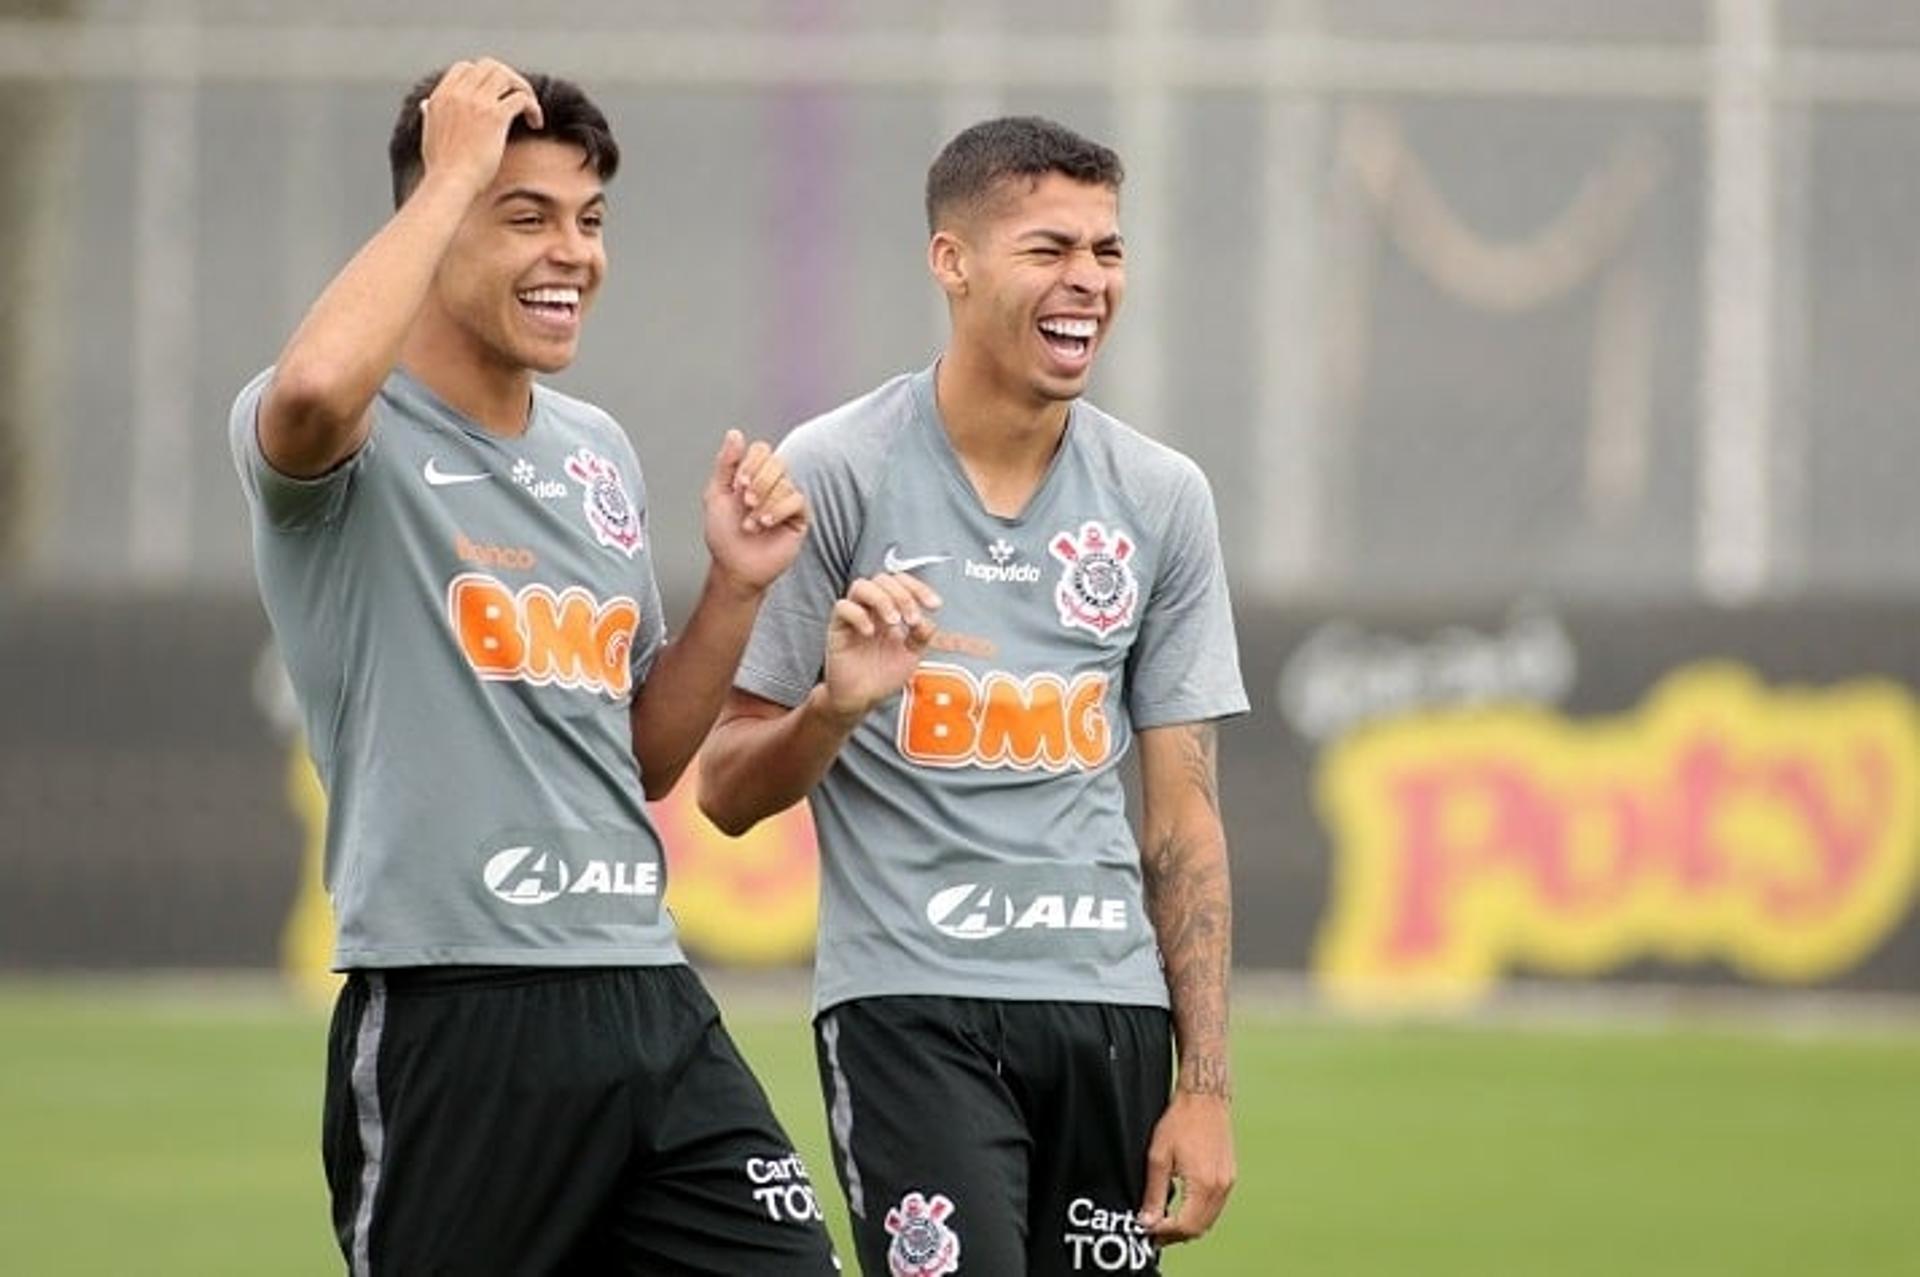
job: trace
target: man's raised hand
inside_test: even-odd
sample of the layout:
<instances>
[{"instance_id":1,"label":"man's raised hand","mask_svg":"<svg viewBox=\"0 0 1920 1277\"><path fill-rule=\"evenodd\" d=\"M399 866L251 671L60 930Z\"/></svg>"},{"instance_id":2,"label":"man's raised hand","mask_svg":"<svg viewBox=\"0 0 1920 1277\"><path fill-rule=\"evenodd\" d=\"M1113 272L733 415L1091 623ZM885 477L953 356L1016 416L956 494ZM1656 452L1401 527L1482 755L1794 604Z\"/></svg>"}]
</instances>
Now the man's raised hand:
<instances>
[{"instance_id":1,"label":"man's raised hand","mask_svg":"<svg viewBox=\"0 0 1920 1277\"><path fill-rule=\"evenodd\" d=\"M825 689L828 707L836 714L852 720L863 717L873 706L903 689L937 630L931 614L942 602L933 588L909 573L900 572L853 580L845 596L835 604L829 623L825 660Z\"/></svg>"},{"instance_id":2,"label":"man's raised hand","mask_svg":"<svg viewBox=\"0 0 1920 1277\"><path fill-rule=\"evenodd\" d=\"M423 103L422 159L426 176L449 175L467 182L476 194L491 182L500 165L513 121L521 117L536 131L544 124L541 108L528 81L515 70L493 58L453 62Z\"/></svg>"},{"instance_id":3,"label":"man's raised hand","mask_svg":"<svg viewBox=\"0 0 1920 1277\"><path fill-rule=\"evenodd\" d=\"M715 565L736 585L752 592L765 589L793 562L809 525L806 499L788 478L784 462L766 441L756 441L749 445L739 430L728 430L703 494L705 540Z\"/></svg>"}]
</instances>

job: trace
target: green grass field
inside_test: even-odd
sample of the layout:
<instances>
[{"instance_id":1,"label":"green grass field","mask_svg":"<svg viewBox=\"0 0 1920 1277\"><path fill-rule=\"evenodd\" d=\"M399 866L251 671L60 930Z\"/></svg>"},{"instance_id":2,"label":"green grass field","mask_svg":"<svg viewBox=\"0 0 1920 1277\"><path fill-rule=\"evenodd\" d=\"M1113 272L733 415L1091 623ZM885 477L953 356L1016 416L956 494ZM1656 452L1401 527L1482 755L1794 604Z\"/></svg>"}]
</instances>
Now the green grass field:
<instances>
[{"instance_id":1,"label":"green grass field","mask_svg":"<svg viewBox=\"0 0 1920 1277\"><path fill-rule=\"evenodd\" d=\"M1237 1033L1241 1182L1223 1225L1204 1243L1169 1253L1169 1274L1309 1274L1317 1277L1672 1274L1676 1277L1920 1274L1920 1030L1824 1031L1381 1026L1243 1011ZM138 1273L150 1277L337 1273L316 1150L324 1016L268 995L161 993L131 986L0 984L0 1271L27 1277ZM802 1011L750 1005L728 1017L821 1180L831 1180ZM844 1246L837 1190L824 1194Z\"/></svg>"}]
</instances>

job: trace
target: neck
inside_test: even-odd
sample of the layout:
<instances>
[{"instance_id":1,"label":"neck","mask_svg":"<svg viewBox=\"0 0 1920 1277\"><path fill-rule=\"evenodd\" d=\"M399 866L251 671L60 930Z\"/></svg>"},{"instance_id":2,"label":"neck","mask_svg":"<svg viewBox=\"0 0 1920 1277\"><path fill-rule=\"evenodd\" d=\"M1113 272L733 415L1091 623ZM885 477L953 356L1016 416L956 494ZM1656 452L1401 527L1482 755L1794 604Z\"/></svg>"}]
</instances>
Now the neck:
<instances>
[{"instance_id":1,"label":"neck","mask_svg":"<svg viewBox=\"0 0 1920 1277\"><path fill-rule=\"evenodd\" d=\"M950 346L939 362L935 378L936 398L943 424L954 450L973 470L988 471L1005 480L1025 478L1037 481L1050 463L1064 433L1069 416L1070 402L1039 398L1023 388L1008 387L984 361L971 357L963 347Z\"/></svg>"},{"instance_id":2,"label":"neck","mask_svg":"<svg viewBox=\"0 0 1920 1277\"><path fill-rule=\"evenodd\" d=\"M941 360L935 374L935 398L943 426L952 447L985 510L1000 517L1018 517L1040 485L1064 435L1071 405L1067 402L1042 399L1021 388L1009 386L985 361L970 359L961 347L950 347Z\"/></svg>"},{"instance_id":3,"label":"neck","mask_svg":"<svg viewBox=\"0 0 1920 1277\"><path fill-rule=\"evenodd\" d=\"M481 348L463 331L424 312L411 330L401 350L400 362L409 374L433 391L439 398L491 434L517 436L527 428L534 376L530 369L500 361Z\"/></svg>"}]
</instances>

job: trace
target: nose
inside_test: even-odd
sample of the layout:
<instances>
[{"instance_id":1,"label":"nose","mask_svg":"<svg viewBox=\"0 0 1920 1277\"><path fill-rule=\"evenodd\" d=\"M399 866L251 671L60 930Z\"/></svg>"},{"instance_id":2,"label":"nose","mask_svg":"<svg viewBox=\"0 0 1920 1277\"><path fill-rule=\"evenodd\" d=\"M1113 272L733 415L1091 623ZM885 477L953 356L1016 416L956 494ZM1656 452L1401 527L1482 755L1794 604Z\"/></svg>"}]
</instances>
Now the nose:
<instances>
[{"instance_id":1,"label":"nose","mask_svg":"<svg viewBox=\"0 0 1920 1277\"><path fill-rule=\"evenodd\" d=\"M1069 255L1064 278L1065 285L1074 292L1087 296L1096 295L1104 289L1106 279L1104 270L1091 252L1076 252Z\"/></svg>"},{"instance_id":2,"label":"nose","mask_svg":"<svg viewBox=\"0 0 1920 1277\"><path fill-rule=\"evenodd\" d=\"M601 252L599 239L578 226L562 226L549 244L548 253L549 259L557 265L573 267L589 265Z\"/></svg>"}]
</instances>

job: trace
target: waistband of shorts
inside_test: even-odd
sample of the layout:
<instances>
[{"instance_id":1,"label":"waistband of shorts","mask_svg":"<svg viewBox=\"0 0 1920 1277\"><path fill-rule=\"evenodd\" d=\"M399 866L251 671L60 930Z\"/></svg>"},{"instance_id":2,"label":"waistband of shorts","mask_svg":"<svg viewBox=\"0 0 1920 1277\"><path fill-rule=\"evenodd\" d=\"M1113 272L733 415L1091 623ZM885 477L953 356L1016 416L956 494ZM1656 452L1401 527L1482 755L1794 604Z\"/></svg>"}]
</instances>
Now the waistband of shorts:
<instances>
[{"instance_id":1,"label":"waistband of shorts","mask_svg":"<svg viewBox=\"0 0 1920 1277\"><path fill-rule=\"evenodd\" d=\"M348 973L349 982L368 983L376 977L390 995L449 993L567 982L588 983L652 972L670 973L672 979L691 972L683 963L664 966L556 966L456 965L356 969Z\"/></svg>"}]
</instances>

